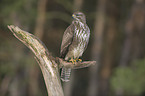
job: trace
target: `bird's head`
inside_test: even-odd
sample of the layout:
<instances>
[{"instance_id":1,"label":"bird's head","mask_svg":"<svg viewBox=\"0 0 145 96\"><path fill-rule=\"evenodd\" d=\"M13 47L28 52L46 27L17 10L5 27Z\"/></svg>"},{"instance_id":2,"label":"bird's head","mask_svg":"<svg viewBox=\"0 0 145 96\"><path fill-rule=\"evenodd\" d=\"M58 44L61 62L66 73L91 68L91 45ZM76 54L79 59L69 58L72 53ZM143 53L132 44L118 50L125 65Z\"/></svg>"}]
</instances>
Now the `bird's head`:
<instances>
[{"instance_id":1,"label":"bird's head","mask_svg":"<svg viewBox=\"0 0 145 96\"><path fill-rule=\"evenodd\" d=\"M75 12L75 14L74 12L72 16L73 18L73 19L78 21L86 23L86 18L84 14L85 13L79 12Z\"/></svg>"}]
</instances>

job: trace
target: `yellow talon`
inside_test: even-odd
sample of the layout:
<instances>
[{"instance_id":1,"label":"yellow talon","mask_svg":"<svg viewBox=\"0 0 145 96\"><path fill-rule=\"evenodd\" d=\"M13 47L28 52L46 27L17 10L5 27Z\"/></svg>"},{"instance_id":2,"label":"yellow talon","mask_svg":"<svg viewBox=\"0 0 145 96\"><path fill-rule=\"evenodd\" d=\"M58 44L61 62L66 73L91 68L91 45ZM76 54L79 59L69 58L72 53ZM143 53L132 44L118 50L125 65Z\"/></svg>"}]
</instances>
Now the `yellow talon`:
<instances>
[{"instance_id":1,"label":"yellow talon","mask_svg":"<svg viewBox=\"0 0 145 96\"><path fill-rule=\"evenodd\" d=\"M77 60L74 60L74 62L77 62Z\"/></svg>"},{"instance_id":2,"label":"yellow talon","mask_svg":"<svg viewBox=\"0 0 145 96\"><path fill-rule=\"evenodd\" d=\"M68 61L71 62L74 64L75 64L76 60L75 60L72 58Z\"/></svg>"},{"instance_id":3,"label":"yellow talon","mask_svg":"<svg viewBox=\"0 0 145 96\"><path fill-rule=\"evenodd\" d=\"M82 59L78 59L78 61L82 62Z\"/></svg>"},{"instance_id":4,"label":"yellow talon","mask_svg":"<svg viewBox=\"0 0 145 96\"><path fill-rule=\"evenodd\" d=\"M82 62L82 59L77 59L79 58L75 59L72 58L68 61L71 62L74 64L79 61Z\"/></svg>"}]
</instances>

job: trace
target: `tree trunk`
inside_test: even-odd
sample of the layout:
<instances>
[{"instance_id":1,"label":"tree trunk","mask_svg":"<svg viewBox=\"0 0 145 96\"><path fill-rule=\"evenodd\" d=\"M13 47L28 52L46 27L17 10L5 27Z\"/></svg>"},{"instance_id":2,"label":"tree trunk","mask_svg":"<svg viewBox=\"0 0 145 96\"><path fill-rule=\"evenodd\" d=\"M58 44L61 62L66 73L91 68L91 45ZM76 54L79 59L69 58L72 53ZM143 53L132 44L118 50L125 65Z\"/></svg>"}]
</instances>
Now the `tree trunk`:
<instances>
[{"instance_id":1,"label":"tree trunk","mask_svg":"<svg viewBox=\"0 0 145 96\"><path fill-rule=\"evenodd\" d=\"M92 50L91 57L92 59L97 61L99 65L97 66L98 65L91 67L90 68L90 80L89 84L90 83L89 85L88 96L97 96L98 92L98 84L99 86L98 77L98 69L100 64L100 60L102 48L103 39L103 35L105 24L105 20L106 8L106 4L107 0L100 0L96 3L99 5L95 8L97 9L96 13L97 13L96 15L94 27L94 34L92 33L90 33L94 35L91 35L95 37L93 37L94 39L93 38Z\"/></svg>"},{"instance_id":2,"label":"tree trunk","mask_svg":"<svg viewBox=\"0 0 145 96\"><path fill-rule=\"evenodd\" d=\"M123 48L120 61L119 64L120 67L126 67L131 63L136 60L142 58L144 58L145 54L144 56L145 50L144 51L145 47L144 48L145 41L145 33L144 31L145 27L144 29L145 23L145 10L144 12L145 7L144 0L136 0L133 4L133 5L128 15L129 15L125 25L124 27L125 29L125 39ZM124 92L119 90L117 90L116 93L117 96L120 96L124 94Z\"/></svg>"},{"instance_id":3,"label":"tree trunk","mask_svg":"<svg viewBox=\"0 0 145 96\"><path fill-rule=\"evenodd\" d=\"M84 0L74 0L73 10L74 12L77 11L81 11L83 3Z\"/></svg>"},{"instance_id":4,"label":"tree trunk","mask_svg":"<svg viewBox=\"0 0 145 96\"><path fill-rule=\"evenodd\" d=\"M17 38L22 42L29 48L30 48L33 53L35 54L35 58L37 61L40 67L43 74L43 75L45 82L47 90L49 96L64 96L63 93L63 92L60 80L58 69L58 65L55 61L54 57L52 57L45 46L38 38L31 34L27 32L22 30L19 28L12 25L10 26L8 26L8 27L14 35Z\"/></svg>"},{"instance_id":5,"label":"tree trunk","mask_svg":"<svg viewBox=\"0 0 145 96\"><path fill-rule=\"evenodd\" d=\"M100 73L99 76L100 74L99 81L99 96L108 96L109 94L110 89L109 85L109 81L111 74L111 72L113 65L115 62L114 62L116 58L115 58L116 53L115 51L117 47L116 45L118 28L118 23L119 19L118 21L119 11L119 5L114 1L116 0L110 0L107 4L107 11L108 23L107 21L106 26L105 39L104 46L103 55Z\"/></svg>"}]
</instances>

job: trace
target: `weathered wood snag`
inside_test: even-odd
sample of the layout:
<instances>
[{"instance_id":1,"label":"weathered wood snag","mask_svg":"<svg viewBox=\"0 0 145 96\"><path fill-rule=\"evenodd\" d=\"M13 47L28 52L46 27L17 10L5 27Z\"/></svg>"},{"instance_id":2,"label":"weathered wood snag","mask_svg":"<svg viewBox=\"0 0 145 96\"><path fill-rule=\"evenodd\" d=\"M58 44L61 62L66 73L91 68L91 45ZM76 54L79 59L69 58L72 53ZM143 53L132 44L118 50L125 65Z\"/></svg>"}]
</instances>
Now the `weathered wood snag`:
<instances>
[{"instance_id":1,"label":"weathered wood snag","mask_svg":"<svg viewBox=\"0 0 145 96\"><path fill-rule=\"evenodd\" d=\"M22 30L18 27L13 25L8 26L8 27L15 37L25 44L34 54L35 56L35 58L39 65L43 74L43 75L45 82L47 90L49 96L64 96L64 95L60 81L59 71L57 70L63 66L68 67L74 69L82 68L87 67L91 65L96 64L96 61L91 61L77 62L74 64L73 64L70 62L65 61L61 58L57 57L56 58L51 55L46 47L37 37L33 35L28 32Z\"/></svg>"}]
</instances>

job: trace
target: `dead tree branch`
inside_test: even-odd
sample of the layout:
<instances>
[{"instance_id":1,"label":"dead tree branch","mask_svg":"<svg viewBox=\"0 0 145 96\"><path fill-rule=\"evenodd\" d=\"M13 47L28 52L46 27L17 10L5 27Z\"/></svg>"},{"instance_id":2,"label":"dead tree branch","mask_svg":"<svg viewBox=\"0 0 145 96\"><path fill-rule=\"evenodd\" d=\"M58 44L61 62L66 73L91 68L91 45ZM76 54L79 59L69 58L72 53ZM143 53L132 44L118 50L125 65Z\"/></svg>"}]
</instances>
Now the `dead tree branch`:
<instances>
[{"instance_id":1,"label":"dead tree branch","mask_svg":"<svg viewBox=\"0 0 145 96\"><path fill-rule=\"evenodd\" d=\"M65 61L62 59L57 57L55 58L51 55L43 43L35 36L27 32L22 30L18 27L13 25L8 26L8 27L15 37L25 44L34 54L35 56L35 58L39 65L43 74L43 75L45 82L47 90L49 96L64 96L62 88L60 81L59 73L58 70L63 66L68 67L74 69L82 68L87 67L91 65L96 64L96 61L90 61L78 62L74 64L73 64L70 62Z\"/></svg>"}]
</instances>

